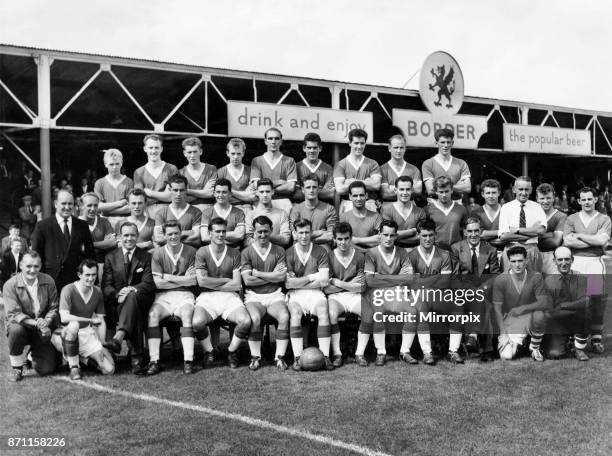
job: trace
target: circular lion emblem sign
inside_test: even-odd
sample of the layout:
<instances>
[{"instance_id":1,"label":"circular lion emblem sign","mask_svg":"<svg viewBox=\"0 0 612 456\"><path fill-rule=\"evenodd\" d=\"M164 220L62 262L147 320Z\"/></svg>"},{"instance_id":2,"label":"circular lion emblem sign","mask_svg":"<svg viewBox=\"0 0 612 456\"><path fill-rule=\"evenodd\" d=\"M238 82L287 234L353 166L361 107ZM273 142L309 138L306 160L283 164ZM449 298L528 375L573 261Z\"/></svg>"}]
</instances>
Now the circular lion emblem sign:
<instances>
[{"instance_id":1,"label":"circular lion emblem sign","mask_svg":"<svg viewBox=\"0 0 612 456\"><path fill-rule=\"evenodd\" d=\"M464 96L464 82L460 67L453 57L447 53L440 50L429 55L425 61L421 70L419 87L421 100L427 108L432 114L447 115L453 115L458 112L463 102Z\"/></svg>"}]
</instances>

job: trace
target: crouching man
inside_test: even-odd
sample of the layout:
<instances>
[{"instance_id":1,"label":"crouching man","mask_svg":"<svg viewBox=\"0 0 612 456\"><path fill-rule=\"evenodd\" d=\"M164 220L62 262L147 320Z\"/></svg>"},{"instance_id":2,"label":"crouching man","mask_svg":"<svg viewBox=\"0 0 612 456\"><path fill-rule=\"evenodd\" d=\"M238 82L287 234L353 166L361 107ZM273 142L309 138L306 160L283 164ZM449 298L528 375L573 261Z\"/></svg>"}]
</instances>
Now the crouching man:
<instances>
[{"instance_id":1,"label":"crouching man","mask_svg":"<svg viewBox=\"0 0 612 456\"><path fill-rule=\"evenodd\" d=\"M78 281L67 285L62 289L59 308L60 317L63 325L61 336L64 353L70 368L70 380L81 380L80 359L85 364L93 365L105 375L110 375L114 373L115 367L114 361L109 351L103 347L102 342L106 340L106 330L104 301L101 289L94 285L98 274L98 264L93 259L86 259L80 263L77 269Z\"/></svg>"},{"instance_id":2,"label":"crouching man","mask_svg":"<svg viewBox=\"0 0 612 456\"><path fill-rule=\"evenodd\" d=\"M37 252L29 250L24 255L20 262L20 273L14 276L5 283L3 289L3 295L5 315L5 324L7 332L10 363L9 381L17 382L23 379L23 366L25 362L24 347L30 345L34 370L41 376L53 373L56 368L56 351L50 341L52 333L58 324L58 303L55 283L51 276L40 272L42 264L41 258Z\"/></svg>"},{"instance_id":3,"label":"crouching man","mask_svg":"<svg viewBox=\"0 0 612 456\"><path fill-rule=\"evenodd\" d=\"M493 286L493 300L494 314L499 330L498 349L501 360L513 359L517 354L519 346L521 346L527 335L531 335L530 349L533 360L540 362L544 361L544 357L540 349L540 345L544 334L546 319L545 314L550 308L544 281L540 273L526 268L527 262L527 250L521 245L510 247L507 251L510 267L510 271L497 277Z\"/></svg>"}]
</instances>

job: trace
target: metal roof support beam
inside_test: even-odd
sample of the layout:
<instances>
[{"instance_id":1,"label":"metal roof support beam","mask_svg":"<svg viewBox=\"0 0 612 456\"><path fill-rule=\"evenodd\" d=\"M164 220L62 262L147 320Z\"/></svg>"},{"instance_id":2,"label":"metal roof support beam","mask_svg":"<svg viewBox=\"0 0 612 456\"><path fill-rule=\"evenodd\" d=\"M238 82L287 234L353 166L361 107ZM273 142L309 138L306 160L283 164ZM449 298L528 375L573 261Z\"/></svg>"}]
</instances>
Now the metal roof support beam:
<instances>
[{"instance_id":1,"label":"metal roof support beam","mask_svg":"<svg viewBox=\"0 0 612 456\"><path fill-rule=\"evenodd\" d=\"M373 97L374 92L371 92L369 97L368 97L360 108L359 111L362 112L369 103Z\"/></svg>"},{"instance_id":2,"label":"metal roof support beam","mask_svg":"<svg viewBox=\"0 0 612 456\"><path fill-rule=\"evenodd\" d=\"M53 123L56 123L59 118L80 96L102 72L102 66L92 76L77 92L56 115L53 119Z\"/></svg>"},{"instance_id":3,"label":"metal roof support beam","mask_svg":"<svg viewBox=\"0 0 612 456\"><path fill-rule=\"evenodd\" d=\"M154 133L154 130L128 129L118 129L112 128L92 127L68 126L57 126L53 129L59 130L76 131L103 132L117 133L140 134L145 134L143 135ZM164 131L163 134L170 134L183 136L198 135L205 135L201 134L187 131ZM216 135L222 137L227 137L227 135ZM212 136L217 136L214 134L206 134ZM203 128L196 124L201 130ZM180 111L178 112L183 115Z\"/></svg>"},{"instance_id":4,"label":"metal roof support beam","mask_svg":"<svg viewBox=\"0 0 612 456\"><path fill-rule=\"evenodd\" d=\"M209 84L214 88L217 93L226 104L227 104L227 100L220 90L216 85L211 79L209 75L208 79L206 79L207 84Z\"/></svg>"},{"instance_id":5,"label":"metal roof support beam","mask_svg":"<svg viewBox=\"0 0 612 456\"><path fill-rule=\"evenodd\" d=\"M165 129L165 125L167 122L176 112L193 93L201 84L204 80L204 76L203 74L202 79L199 79L196 83L187 93L173 109L162 121L161 124Z\"/></svg>"},{"instance_id":6,"label":"metal roof support beam","mask_svg":"<svg viewBox=\"0 0 612 456\"><path fill-rule=\"evenodd\" d=\"M204 102L205 106L204 111L205 118L205 122L206 128L202 131L206 131L208 130L209 122L209 113L208 86L211 81L207 80L205 80ZM186 117L187 117L184 113L180 113L182 114ZM192 121L193 122L192 120L188 118L188 120Z\"/></svg>"},{"instance_id":7,"label":"metal roof support beam","mask_svg":"<svg viewBox=\"0 0 612 456\"><path fill-rule=\"evenodd\" d=\"M52 211L51 196L51 161L50 156L51 150L50 145L51 109L51 84L50 69L52 62L52 58L48 55L42 54L35 58L37 66L38 114L36 122L40 129L40 163L42 187L41 191L42 201L42 209L43 217L47 217L51 215Z\"/></svg>"},{"instance_id":8,"label":"metal roof support beam","mask_svg":"<svg viewBox=\"0 0 612 456\"><path fill-rule=\"evenodd\" d=\"M11 97L25 113L25 114L33 120L34 120L36 114L15 95L14 94L4 83L0 78L0 87L2 87Z\"/></svg>"},{"instance_id":9,"label":"metal roof support beam","mask_svg":"<svg viewBox=\"0 0 612 456\"><path fill-rule=\"evenodd\" d=\"M25 158L39 173L41 173L41 169L26 153L26 152L21 149L5 132L2 132L3 137Z\"/></svg>"},{"instance_id":10,"label":"metal roof support beam","mask_svg":"<svg viewBox=\"0 0 612 456\"><path fill-rule=\"evenodd\" d=\"M156 132L163 132L163 125L157 124L154 122L142 107L130 92L113 72L110 66L106 67L102 67L102 69L109 72L109 73L130 99L133 103L141 112L154 128Z\"/></svg>"},{"instance_id":11,"label":"metal roof support beam","mask_svg":"<svg viewBox=\"0 0 612 456\"><path fill-rule=\"evenodd\" d=\"M293 84L284 94L279 100L277 103L278 104L282 104L282 103L287 97L294 89L293 88Z\"/></svg>"},{"instance_id":12,"label":"metal roof support beam","mask_svg":"<svg viewBox=\"0 0 612 456\"><path fill-rule=\"evenodd\" d=\"M303 101L307 107L310 107L310 105L299 89L299 85L296 89L296 91Z\"/></svg>"},{"instance_id":13,"label":"metal roof support beam","mask_svg":"<svg viewBox=\"0 0 612 456\"><path fill-rule=\"evenodd\" d=\"M392 116L390 115L388 111L384 105L380 100L377 93L373 93L373 97L377 100L378 103L381 107L389 119L392 120Z\"/></svg>"},{"instance_id":14,"label":"metal roof support beam","mask_svg":"<svg viewBox=\"0 0 612 456\"><path fill-rule=\"evenodd\" d=\"M612 151L612 145L609 140L605 132L604 131L602 126L598 119L596 121L597 126L599 126L599 128L603 136L607 143L610 150Z\"/></svg>"}]
</instances>

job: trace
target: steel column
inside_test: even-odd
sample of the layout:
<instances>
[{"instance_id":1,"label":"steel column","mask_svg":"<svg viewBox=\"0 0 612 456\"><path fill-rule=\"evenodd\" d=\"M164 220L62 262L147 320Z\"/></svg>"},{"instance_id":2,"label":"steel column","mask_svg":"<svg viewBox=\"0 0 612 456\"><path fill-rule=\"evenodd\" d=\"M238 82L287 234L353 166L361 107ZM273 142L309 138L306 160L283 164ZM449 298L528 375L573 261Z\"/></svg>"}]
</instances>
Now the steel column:
<instances>
[{"instance_id":1,"label":"steel column","mask_svg":"<svg viewBox=\"0 0 612 456\"><path fill-rule=\"evenodd\" d=\"M38 96L38 112L37 123L40 129L40 155L42 187L41 189L42 201L42 209L43 217L49 217L52 213L51 190L51 170L50 147L50 123L51 119L50 80L50 68L52 61L48 55L41 54L36 59L37 66Z\"/></svg>"}]
</instances>

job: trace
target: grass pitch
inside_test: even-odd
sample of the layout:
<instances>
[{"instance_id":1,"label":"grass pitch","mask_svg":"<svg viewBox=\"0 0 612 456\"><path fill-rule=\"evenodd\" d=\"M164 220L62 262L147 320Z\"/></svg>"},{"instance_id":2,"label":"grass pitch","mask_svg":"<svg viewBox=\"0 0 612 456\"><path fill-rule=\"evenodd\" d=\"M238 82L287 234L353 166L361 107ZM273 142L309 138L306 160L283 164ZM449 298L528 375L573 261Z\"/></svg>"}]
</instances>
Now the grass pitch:
<instances>
[{"instance_id":1,"label":"grass pitch","mask_svg":"<svg viewBox=\"0 0 612 456\"><path fill-rule=\"evenodd\" d=\"M55 454L94 455L350 455L356 452L309 439L198 411L130 396L144 395L258 419L361 447L363 455L368 451L397 455L539 455L612 454L612 356L609 352L584 363L571 359L535 363L529 358L508 362L479 363L472 359L464 365L453 366L442 360L434 367L390 361L384 368L363 368L350 364L331 372L279 372L269 364L256 372L250 372L245 364L235 371L222 364L187 377L182 374L181 365L170 366L156 377L136 377L131 374L126 363L120 364L117 375L108 378L86 370L83 383L95 383L122 393L99 392L75 383L66 382L67 370L63 369L55 377L43 378L29 374L21 383L11 384L6 379L8 361L6 338L0 339L0 360L5 367L0 383L2 401L0 454L7 454L6 437L66 437L67 447ZM19 450L13 454L45 454L31 450ZM607 346L612 348L612 340L608 337Z\"/></svg>"}]
</instances>

